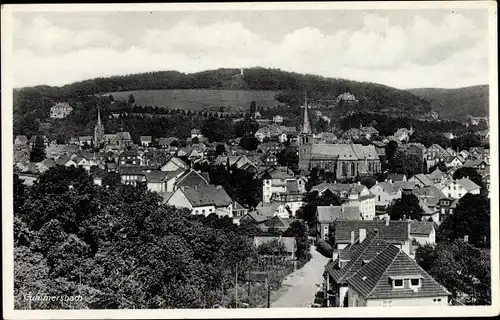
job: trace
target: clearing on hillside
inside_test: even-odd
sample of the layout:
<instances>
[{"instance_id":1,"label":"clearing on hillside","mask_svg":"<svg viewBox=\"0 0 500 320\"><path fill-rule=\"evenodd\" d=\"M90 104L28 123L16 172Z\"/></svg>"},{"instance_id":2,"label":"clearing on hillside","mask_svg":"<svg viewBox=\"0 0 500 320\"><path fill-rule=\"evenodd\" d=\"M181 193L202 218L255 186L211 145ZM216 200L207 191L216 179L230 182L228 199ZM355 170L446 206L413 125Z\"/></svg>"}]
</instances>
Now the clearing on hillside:
<instances>
[{"instance_id":1,"label":"clearing on hillside","mask_svg":"<svg viewBox=\"0 0 500 320\"><path fill-rule=\"evenodd\" d=\"M276 92L272 91L242 90L222 90L200 89L174 89L170 90L144 90L115 92L107 93L112 95L117 100L122 100L126 101L131 94L134 96L136 104L143 106L163 107L175 109L182 109L199 111L206 109L210 111L217 111L221 105L227 110L229 106L231 111L244 110L248 110L251 102L255 101L257 106L273 106L282 105L274 98Z\"/></svg>"}]
</instances>

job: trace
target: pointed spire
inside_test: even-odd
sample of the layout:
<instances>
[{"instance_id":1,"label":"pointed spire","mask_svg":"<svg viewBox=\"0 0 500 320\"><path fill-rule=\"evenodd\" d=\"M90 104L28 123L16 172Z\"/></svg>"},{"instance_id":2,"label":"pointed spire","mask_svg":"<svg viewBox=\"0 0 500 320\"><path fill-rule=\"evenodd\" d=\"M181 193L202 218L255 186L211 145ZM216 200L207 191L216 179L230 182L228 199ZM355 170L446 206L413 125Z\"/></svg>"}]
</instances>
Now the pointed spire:
<instances>
[{"instance_id":1,"label":"pointed spire","mask_svg":"<svg viewBox=\"0 0 500 320\"><path fill-rule=\"evenodd\" d=\"M309 134L313 133L312 132L311 125L309 119L308 112L308 108L307 93L305 89L304 91L305 97L304 114L304 118L303 122L302 133Z\"/></svg>"},{"instance_id":2,"label":"pointed spire","mask_svg":"<svg viewBox=\"0 0 500 320\"><path fill-rule=\"evenodd\" d=\"M98 117L97 124L98 126L102 126L100 112L100 108L99 106L97 107Z\"/></svg>"}]
</instances>

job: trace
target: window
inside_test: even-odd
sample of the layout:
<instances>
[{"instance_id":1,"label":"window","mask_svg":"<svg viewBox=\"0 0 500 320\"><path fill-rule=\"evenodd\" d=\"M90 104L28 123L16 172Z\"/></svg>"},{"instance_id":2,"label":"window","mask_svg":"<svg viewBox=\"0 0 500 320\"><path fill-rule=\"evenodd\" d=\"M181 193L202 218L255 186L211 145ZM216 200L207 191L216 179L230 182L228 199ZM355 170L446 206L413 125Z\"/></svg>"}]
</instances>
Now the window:
<instances>
[{"instance_id":1,"label":"window","mask_svg":"<svg viewBox=\"0 0 500 320\"><path fill-rule=\"evenodd\" d=\"M393 287L396 288L403 288L404 284L403 286L403 279L394 279L393 282Z\"/></svg>"},{"instance_id":2,"label":"window","mask_svg":"<svg viewBox=\"0 0 500 320\"><path fill-rule=\"evenodd\" d=\"M420 279L416 278L418 279L410 279L410 284L412 287L416 287L420 286Z\"/></svg>"},{"instance_id":3,"label":"window","mask_svg":"<svg viewBox=\"0 0 500 320\"><path fill-rule=\"evenodd\" d=\"M197 208L195 211L195 214L198 214L199 212L199 210Z\"/></svg>"},{"instance_id":4,"label":"window","mask_svg":"<svg viewBox=\"0 0 500 320\"><path fill-rule=\"evenodd\" d=\"M205 209L202 209L202 213L205 214Z\"/></svg>"}]
</instances>

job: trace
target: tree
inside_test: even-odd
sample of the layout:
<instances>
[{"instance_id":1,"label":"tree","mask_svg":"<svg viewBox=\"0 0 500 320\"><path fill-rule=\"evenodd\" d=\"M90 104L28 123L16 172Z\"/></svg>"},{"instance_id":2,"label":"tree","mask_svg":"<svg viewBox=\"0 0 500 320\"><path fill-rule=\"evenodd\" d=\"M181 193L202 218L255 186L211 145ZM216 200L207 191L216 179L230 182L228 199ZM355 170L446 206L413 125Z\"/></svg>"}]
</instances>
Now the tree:
<instances>
[{"instance_id":1,"label":"tree","mask_svg":"<svg viewBox=\"0 0 500 320\"><path fill-rule=\"evenodd\" d=\"M256 111L256 103L255 101L251 101L250 106L250 112L252 116L253 117Z\"/></svg>"},{"instance_id":2,"label":"tree","mask_svg":"<svg viewBox=\"0 0 500 320\"><path fill-rule=\"evenodd\" d=\"M131 104L135 104L136 101L134 95L132 94L130 94L128 98L128 103Z\"/></svg>"},{"instance_id":3,"label":"tree","mask_svg":"<svg viewBox=\"0 0 500 320\"><path fill-rule=\"evenodd\" d=\"M179 145L179 141L177 140L173 140L170 144L171 147L177 147L178 149Z\"/></svg>"},{"instance_id":4,"label":"tree","mask_svg":"<svg viewBox=\"0 0 500 320\"><path fill-rule=\"evenodd\" d=\"M476 169L471 167L460 167L455 171L453 175L453 179L458 180L458 179L467 178L469 179L476 184L481 187L481 191L483 192L487 192L487 189L483 181L482 176L478 173Z\"/></svg>"},{"instance_id":5,"label":"tree","mask_svg":"<svg viewBox=\"0 0 500 320\"><path fill-rule=\"evenodd\" d=\"M234 137L234 132L230 121L227 121L223 119L219 119L214 117L210 117L204 121L201 130L202 134L211 142L226 142Z\"/></svg>"},{"instance_id":6,"label":"tree","mask_svg":"<svg viewBox=\"0 0 500 320\"><path fill-rule=\"evenodd\" d=\"M298 170L298 164L299 160L297 148L294 146L287 146L279 152L277 154L277 162L282 166L286 166L290 168L291 170L296 171Z\"/></svg>"},{"instance_id":7,"label":"tree","mask_svg":"<svg viewBox=\"0 0 500 320\"><path fill-rule=\"evenodd\" d=\"M407 154L398 150L395 154L394 157L390 163L391 167L391 171L397 173L403 173L410 177L416 174L423 172L423 160L419 156L411 154Z\"/></svg>"},{"instance_id":8,"label":"tree","mask_svg":"<svg viewBox=\"0 0 500 320\"><path fill-rule=\"evenodd\" d=\"M250 118L246 118L243 120L235 123L234 126L234 132L236 137L252 136L256 133L259 128L259 124L254 120Z\"/></svg>"},{"instance_id":9,"label":"tree","mask_svg":"<svg viewBox=\"0 0 500 320\"><path fill-rule=\"evenodd\" d=\"M422 212L423 214L423 209L420 207L418 198L412 194L403 194L401 198L395 200L391 203L387 209L389 215L391 220L403 220L404 218L409 219L416 220L420 219Z\"/></svg>"},{"instance_id":10,"label":"tree","mask_svg":"<svg viewBox=\"0 0 500 320\"><path fill-rule=\"evenodd\" d=\"M199 142L199 138L196 136L192 138L191 141L192 144L198 144Z\"/></svg>"},{"instance_id":11,"label":"tree","mask_svg":"<svg viewBox=\"0 0 500 320\"><path fill-rule=\"evenodd\" d=\"M315 227L316 221L316 215L317 207L319 206L342 205L339 197L328 189L321 195L316 191L309 192L305 195L303 200L304 204L302 206L297 212L298 217L303 220L307 222L309 227L311 228Z\"/></svg>"},{"instance_id":12,"label":"tree","mask_svg":"<svg viewBox=\"0 0 500 320\"><path fill-rule=\"evenodd\" d=\"M296 254L298 259L302 261L308 261L311 257L309 250L308 233L306 224L302 221L297 220L292 222L287 230L283 234L283 236L288 237L294 237L296 241L297 245L297 249Z\"/></svg>"},{"instance_id":13,"label":"tree","mask_svg":"<svg viewBox=\"0 0 500 320\"><path fill-rule=\"evenodd\" d=\"M456 239L463 239L467 235L470 243L479 247L490 247L490 213L491 209L489 199L484 195L474 195L468 193L460 199L454 212L452 215L448 215L440 225L437 232L437 239L441 241L452 241Z\"/></svg>"},{"instance_id":14,"label":"tree","mask_svg":"<svg viewBox=\"0 0 500 320\"><path fill-rule=\"evenodd\" d=\"M329 122L320 117L315 123L314 126L316 132L327 132L329 128Z\"/></svg>"},{"instance_id":15,"label":"tree","mask_svg":"<svg viewBox=\"0 0 500 320\"><path fill-rule=\"evenodd\" d=\"M217 145L215 149L216 155L219 156L217 155L222 155L226 153L225 146L222 144L217 144Z\"/></svg>"},{"instance_id":16,"label":"tree","mask_svg":"<svg viewBox=\"0 0 500 320\"><path fill-rule=\"evenodd\" d=\"M44 139L39 133L36 137L35 143L30 153L30 162L39 162L43 161L46 157Z\"/></svg>"},{"instance_id":17,"label":"tree","mask_svg":"<svg viewBox=\"0 0 500 320\"><path fill-rule=\"evenodd\" d=\"M398 147L398 143L395 141L388 141L390 142L386 145L385 150L386 158L387 162L392 163L392 159L393 160L396 153Z\"/></svg>"},{"instance_id":18,"label":"tree","mask_svg":"<svg viewBox=\"0 0 500 320\"><path fill-rule=\"evenodd\" d=\"M459 240L452 242L438 243L435 246L428 244L424 246L418 246L415 253L415 261L438 282L450 291L453 299L462 300L467 305L487 305L491 304L491 277L490 252L479 250L470 245Z\"/></svg>"},{"instance_id":19,"label":"tree","mask_svg":"<svg viewBox=\"0 0 500 320\"><path fill-rule=\"evenodd\" d=\"M256 150L258 146L259 142L257 138L254 137L256 136L249 135L251 136L246 136L241 138L240 141L239 146L244 149L249 151Z\"/></svg>"}]
</instances>

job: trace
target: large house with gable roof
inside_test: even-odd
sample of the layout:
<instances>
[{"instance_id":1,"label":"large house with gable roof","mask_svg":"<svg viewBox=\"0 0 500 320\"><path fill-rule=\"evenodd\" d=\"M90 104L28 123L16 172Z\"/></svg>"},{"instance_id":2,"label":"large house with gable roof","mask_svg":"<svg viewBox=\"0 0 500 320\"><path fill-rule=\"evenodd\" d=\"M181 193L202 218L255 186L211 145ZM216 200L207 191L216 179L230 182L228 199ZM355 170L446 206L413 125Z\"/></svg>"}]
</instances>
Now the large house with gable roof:
<instances>
[{"instance_id":1,"label":"large house with gable roof","mask_svg":"<svg viewBox=\"0 0 500 320\"><path fill-rule=\"evenodd\" d=\"M398 305L402 306L421 305L447 305L449 292L426 273L398 243L403 238L409 237L411 223L407 221L401 221L395 225L384 227L376 222L377 228L365 228L364 222L356 222L357 226L353 224L348 230L354 227L359 227L358 231L350 230L351 240L347 246L334 251L332 258L325 267L324 280L324 293L328 306L338 307L387 306ZM408 230L406 235L397 235L402 231Z\"/></svg>"}]
</instances>

